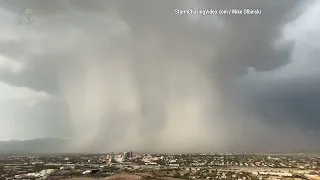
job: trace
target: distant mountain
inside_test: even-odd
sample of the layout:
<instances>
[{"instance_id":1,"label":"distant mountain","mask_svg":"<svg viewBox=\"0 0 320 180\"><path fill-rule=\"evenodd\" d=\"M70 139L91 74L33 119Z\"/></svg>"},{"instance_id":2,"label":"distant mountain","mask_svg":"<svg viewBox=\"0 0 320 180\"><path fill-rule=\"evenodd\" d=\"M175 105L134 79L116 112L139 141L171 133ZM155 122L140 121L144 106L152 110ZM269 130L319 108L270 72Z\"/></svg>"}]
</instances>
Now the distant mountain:
<instances>
[{"instance_id":1,"label":"distant mountain","mask_svg":"<svg viewBox=\"0 0 320 180\"><path fill-rule=\"evenodd\" d=\"M42 139L37 139L21 141L19 140L4 141L0 141L0 154L21 154L46 153L59 153L66 152L67 150L68 144L68 140L64 139L50 138L40 138Z\"/></svg>"}]
</instances>

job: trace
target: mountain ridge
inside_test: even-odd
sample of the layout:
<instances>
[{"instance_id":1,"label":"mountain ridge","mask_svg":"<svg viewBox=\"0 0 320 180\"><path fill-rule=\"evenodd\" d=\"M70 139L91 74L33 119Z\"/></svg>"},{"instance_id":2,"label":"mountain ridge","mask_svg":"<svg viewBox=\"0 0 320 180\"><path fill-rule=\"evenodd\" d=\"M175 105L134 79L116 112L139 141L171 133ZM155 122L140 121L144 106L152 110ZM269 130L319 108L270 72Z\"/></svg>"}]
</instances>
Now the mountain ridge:
<instances>
[{"instance_id":1,"label":"mountain ridge","mask_svg":"<svg viewBox=\"0 0 320 180\"><path fill-rule=\"evenodd\" d=\"M16 140L4 141L0 141L0 154L24 154L43 153L60 153L67 152L68 146L68 140L59 138L36 138L38 139L24 140Z\"/></svg>"}]
</instances>

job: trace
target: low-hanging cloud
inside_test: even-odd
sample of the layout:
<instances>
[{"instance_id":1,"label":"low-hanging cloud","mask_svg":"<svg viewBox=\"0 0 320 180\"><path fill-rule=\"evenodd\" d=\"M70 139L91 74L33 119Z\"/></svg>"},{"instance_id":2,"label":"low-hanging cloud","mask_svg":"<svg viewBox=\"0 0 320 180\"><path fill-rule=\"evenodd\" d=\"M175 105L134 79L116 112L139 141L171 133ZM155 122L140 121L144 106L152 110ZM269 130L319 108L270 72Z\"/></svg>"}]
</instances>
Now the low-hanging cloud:
<instances>
[{"instance_id":1,"label":"low-hanging cloud","mask_svg":"<svg viewBox=\"0 0 320 180\"><path fill-rule=\"evenodd\" d=\"M128 3L127 1L90 1L61 1L49 5L42 1L12 2L6 6L32 6L35 12L35 21L33 25L20 27L15 32L3 30L7 34L13 33L30 35L23 39L1 40L0 47L7 47L0 53L23 64L24 69L17 73L5 70L1 71L1 80L16 86L26 86L39 91L45 91L64 100L67 105L70 122L65 124L72 134L71 151L108 151L129 149L138 151L232 151L250 151L300 150L307 146L314 148L320 147L311 137L315 137L314 133L306 133L298 121L306 116L290 116L292 104L282 103L281 87L272 78L282 73L277 70L288 66L292 62L296 39L285 39L283 29L289 23L293 22L304 12L301 7L307 7L295 1L267 1L263 2L249 1L240 4L236 1L201 1L196 3L192 1L137 1ZM262 15L197 16L193 15L175 15L175 10L188 8L214 8L218 9L243 8L262 8ZM23 52L23 56L19 55L5 45L9 44L19 52ZM269 108L276 103L285 108ZM296 93L294 97L298 96L304 99L303 93ZM301 86L293 81L293 88ZM272 100L268 93L275 93ZM259 88L269 84L268 88Z\"/></svg>"}]
</instances>

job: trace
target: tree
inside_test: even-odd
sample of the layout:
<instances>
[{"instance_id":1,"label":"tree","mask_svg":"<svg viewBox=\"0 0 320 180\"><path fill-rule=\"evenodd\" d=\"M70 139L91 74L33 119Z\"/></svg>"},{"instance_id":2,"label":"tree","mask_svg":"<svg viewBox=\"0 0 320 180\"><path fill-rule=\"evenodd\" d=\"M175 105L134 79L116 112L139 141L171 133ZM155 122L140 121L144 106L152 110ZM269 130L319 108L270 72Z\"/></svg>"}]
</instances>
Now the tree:
<instances>
[{"instance_id":1,"label":"tree","mask_svg":"<svg viewBox=\"0 0 320 180\"><path fill-rule=\"evenodd\" d=\"M147 180L149 180L153 178L151 176L147 176L143 178Z\"/></svg>"},{"instance_id":2,"label":"tree","mask_svg":"<svg viewBox=\"0 0 320 180\"><path fill-rule=\"evenodd\" d=\"M190 174L190 172L188 172L184 174L183 177L185 178L189 178Z\"/></svg>"},{"instance_id":3,"label":"tree","mask_svg":"<svg viewBox=\"0 0 320 180\"><path fill-rule=\"evenodd\" d=\"M181 178L182 177L179 171L176 171L176 172L173 177L176 178Z\"/></svg>"},{"instance_id":4,"label":"tree","mask_svg":"<svg viewBox=\"0 0 320 180\"><path fill-rule=\"evenodd\" d=\"M5 166L4 165L0 165L0 174L4 173L5 171Z\"/></svg>"}]
</instances>

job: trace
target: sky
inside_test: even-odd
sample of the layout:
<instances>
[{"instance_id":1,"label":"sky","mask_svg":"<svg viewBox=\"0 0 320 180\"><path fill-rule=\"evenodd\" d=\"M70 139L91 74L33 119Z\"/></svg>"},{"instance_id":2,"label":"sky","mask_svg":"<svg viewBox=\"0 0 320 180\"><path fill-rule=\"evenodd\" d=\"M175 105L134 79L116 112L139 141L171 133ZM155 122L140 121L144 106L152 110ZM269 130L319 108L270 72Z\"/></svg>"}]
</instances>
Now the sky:
<instances>
[{"instance_id":1,"label":"sky","mask_svg":"<svg viewBox=\"0 0 320 180\"><path fill-rule=\"evenodd\" d=\"M79 0L1 0L0 8L0 140L44 138L48 137L69 138L69 151L93 152L114 151L130 149L136 151L186 152L251 151L258 152L320 150L320 82L320 62L316 61L320 54L320 19L320 1L310 1L286 0L281 1L273 0L264 1L246 0L241 1L205 0L194 1L190 0L138 0L134 1L116 0L95 0L91 1ZM191 9L261 9L261 15L176 15L175 11ZM24 15L25 8L32 8L32 24L18 24L15 19ZM21 11L21 15L17 15L17 9Z\"/></svg>"}]
</instances>

